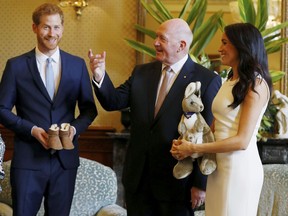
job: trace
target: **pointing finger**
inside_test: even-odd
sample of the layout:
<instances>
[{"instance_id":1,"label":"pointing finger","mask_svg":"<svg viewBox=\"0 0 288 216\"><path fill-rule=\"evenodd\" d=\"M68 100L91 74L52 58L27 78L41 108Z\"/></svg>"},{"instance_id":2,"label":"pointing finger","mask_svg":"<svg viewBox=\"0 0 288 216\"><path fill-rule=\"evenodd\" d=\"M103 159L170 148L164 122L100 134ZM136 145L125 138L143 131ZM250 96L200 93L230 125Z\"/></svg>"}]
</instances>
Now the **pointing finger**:
<instances>
[{"instance_id":1,"label":"pointing finger","mask_svg":"<svg viewBox=\"0 0 288 216\"><path fill-rule=\"evenodd\" d=\"M88 57L91 58L93 57L93 54L92 49L89 49L88 53Z\"/></svg>"}]
</instances>

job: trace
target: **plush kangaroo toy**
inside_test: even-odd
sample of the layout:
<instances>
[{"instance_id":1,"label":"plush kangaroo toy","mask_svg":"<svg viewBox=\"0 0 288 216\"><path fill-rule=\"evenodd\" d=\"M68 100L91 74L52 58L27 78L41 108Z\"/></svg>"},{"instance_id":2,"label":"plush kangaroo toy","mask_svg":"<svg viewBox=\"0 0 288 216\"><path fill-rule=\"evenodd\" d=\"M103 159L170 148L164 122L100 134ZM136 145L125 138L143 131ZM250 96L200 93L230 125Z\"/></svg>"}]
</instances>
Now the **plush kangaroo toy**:
<instances>
[{"instance_id":1,"label":"plush kangaroo toy","mask_svg":"<svg viewBox=\"0 0 288 216\"><path fill-rule=\"evenodd\" d=\"M196 144L200 144L214 141L214 136L208 125L203 117L200 112L204 109L204 106L201 99L201 94L200 90L201 86L201 82L191 82L186 88L184 98L182 101L183 114L179 123L178 127L178 131L180 135L179 139L184 139L191 142ZM191 156L179 161L174 167L173 174L175 178L180 179L187 177L191 173L193 169L193 161L197 158L199 166L201 171L204 175L208 175L212 173L216 168L216 161L215 154L199 154L195 153L191 155Z\"/></svg>"}]
</instances>

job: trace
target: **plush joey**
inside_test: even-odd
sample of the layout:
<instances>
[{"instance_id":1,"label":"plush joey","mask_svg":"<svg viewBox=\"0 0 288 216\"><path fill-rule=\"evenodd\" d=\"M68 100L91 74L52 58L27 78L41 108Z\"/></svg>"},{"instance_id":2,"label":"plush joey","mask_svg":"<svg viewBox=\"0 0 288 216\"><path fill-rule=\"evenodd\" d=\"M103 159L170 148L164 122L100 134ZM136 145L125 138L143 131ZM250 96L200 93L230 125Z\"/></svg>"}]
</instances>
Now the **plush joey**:
<instances>
[{"instance_id":1,"label":"plush joey","mask_svg":"<svg viewBox=\"0 0 288 216\"><path fill-rule=\"evenodd\" d=\"M186 88L184 97L182 101L183 114L179 123L178 127L178 131L180 135L179 139L184 139L188 141L196 144L200 144L214 141L214 136L209 126L201 114L201 112L204 108L201 98L201 91L200 93L201 86L201 82L197 81L198 82L191 82ZM215 154L199 154L195 153L190 156L182 160L178 160L178 163L174 167L173 172L174 178L181 179L187 177L191 173L193 169L193 163L195 159L197 159L201 171L204 175L208 175L212 173L216 168L216 161Z\"/></svg>"}]
</instances>

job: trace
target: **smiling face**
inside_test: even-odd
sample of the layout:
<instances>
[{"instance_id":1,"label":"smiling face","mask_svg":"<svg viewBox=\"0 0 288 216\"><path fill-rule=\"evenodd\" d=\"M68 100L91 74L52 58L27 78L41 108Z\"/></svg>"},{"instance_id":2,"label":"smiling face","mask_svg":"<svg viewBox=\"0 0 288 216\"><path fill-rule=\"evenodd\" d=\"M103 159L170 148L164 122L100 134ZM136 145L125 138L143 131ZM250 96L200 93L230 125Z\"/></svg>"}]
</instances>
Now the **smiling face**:
<instances>
[{"instance_id":1,"label":"smiling face","mask_svg":"<svg viewBox=\"0 0 288 216\"><path fill-rule=\"evenodd\" d=\"M173 34L167 27L167 25L164 25L160 26L156 33L157 33L157 36L154 42L154 46L156 51L156 59L168 65L171 65L178 61L178 57L177 50L179 49L180 45L180 41L179 41L175 38Z\"/></svg>"},{"instance_id":2,"label":"smiling face","mask_svg":"<svg viewBox=\"0 0 288 216\"><path fill-rule=\"evenodd\" d=\"M35 23L32 25L33 31L37 36L37 41L39 50L44 54L48 55L46 56L51 56L55 51L62 37L63 32L64 28L62 24L61 19L59 14L52 14L50 15L45 15L41 16L40 21L40 22L37 26Z\"/></svg>"},{"instance_id":3,"label":"smiling face","mask_svg":"<svg viewBox=\"0 0 288 216\"><path fill-rule=\"evenodd\" d=\"M233 70L236 69L239 63L239 57L237 49L235 47L230 41L225 33L223 33L221 41L222 42L220 48L217 50L220 52L222 64L225 65L229 66L233 68Z\"/></svg>"},{"instance_id":4,"label":"smiling face","mask_svg":"<svg viewBox=\"0 0 288 216\"><path fill-rule=\"evenodd\" d=\"M177 18L169 20L162 23L159 27L156 32L156 37L154 41L154 45L156 52L156 59L167 65L171 65L177 62L181 59L188 54L190 44L192 43L192 33L189 26L184 20Z\"/></svg>"}]
</instances>

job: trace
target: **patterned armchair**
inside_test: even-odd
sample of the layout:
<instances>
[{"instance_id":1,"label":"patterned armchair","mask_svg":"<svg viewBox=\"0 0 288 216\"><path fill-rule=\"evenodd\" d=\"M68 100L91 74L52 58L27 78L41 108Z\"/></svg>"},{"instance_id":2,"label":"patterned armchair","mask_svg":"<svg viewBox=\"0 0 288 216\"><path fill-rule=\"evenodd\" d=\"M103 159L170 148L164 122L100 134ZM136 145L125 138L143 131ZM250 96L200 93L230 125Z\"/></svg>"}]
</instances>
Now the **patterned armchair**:
<instances>
[{"instance_id":1,"label":"patterned armchair","mask_svg":"<svg viewBox=\"0 0 288 216\"><path fill-rule=\"evenodd\" d=\"M99 163L98 162L83 158L80 158L80 166L77 175L74 195L71 209L70 216L126 216L127 214L125 209L116 204L115 204L117 196L117 181L115 172L110 168ZM4 180L0 181L3 190L0 194L0 215L8 216L12 215L12 211L10 207L12 203L11 196L11 190L9 182L10 176L9 172L10 166L10 161L6 161L3 165L6 175ZM44 211L43 206L41 206L38 216L44 216Z\"/></svg>"}]
</instances>

